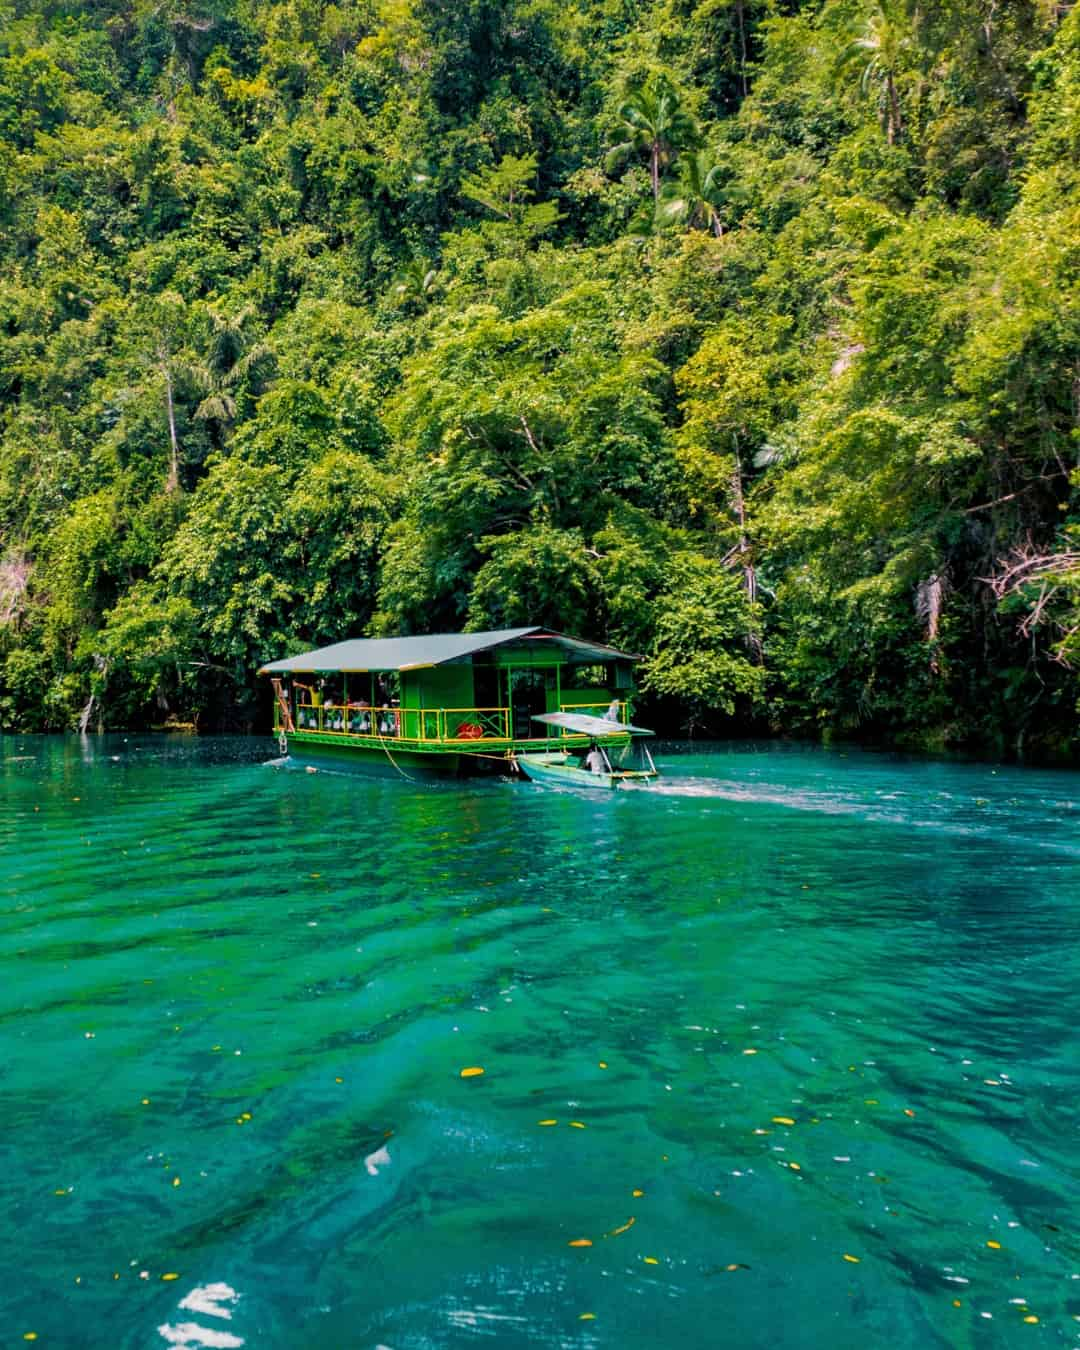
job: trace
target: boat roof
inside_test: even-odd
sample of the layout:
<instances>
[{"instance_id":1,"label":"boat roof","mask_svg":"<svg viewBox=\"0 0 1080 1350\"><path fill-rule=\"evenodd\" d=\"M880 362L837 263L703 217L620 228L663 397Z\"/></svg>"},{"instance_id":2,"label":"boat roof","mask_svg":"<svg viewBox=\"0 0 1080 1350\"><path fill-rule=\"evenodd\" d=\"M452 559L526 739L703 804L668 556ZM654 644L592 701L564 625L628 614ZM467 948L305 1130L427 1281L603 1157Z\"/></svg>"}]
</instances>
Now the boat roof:
<instances>
[{"instance_id":1,"label":"boat roof","mask_svg":"<svg viewBox=\"0 0 1080 1350\"><path fill-rule=\"evenodd\" d=\"M557 647L565 655L567 663L579 665L616 660L637 661L637 657L596 642L588 642L540 627L530 627L474 633L439 634L367 639L351 639L269 663L260 668L259 674L302 673L356 673L402 671L466 661L476 654L509 645L517 645L528 648L534 644Z\"/></svg>"},{"instance_id":2,"label":"boat roof","mask_svg":"<svg viewBox=\"0 0 1080 1350\"><path fill-rule=\"evenodd\" d=\"M533 720L582 734L594 736L608 736L620 733L642 736L651 736L656 734L650 730L586 714L558 712L546 714L533 715Z\"/></svg>"}]
</instances>

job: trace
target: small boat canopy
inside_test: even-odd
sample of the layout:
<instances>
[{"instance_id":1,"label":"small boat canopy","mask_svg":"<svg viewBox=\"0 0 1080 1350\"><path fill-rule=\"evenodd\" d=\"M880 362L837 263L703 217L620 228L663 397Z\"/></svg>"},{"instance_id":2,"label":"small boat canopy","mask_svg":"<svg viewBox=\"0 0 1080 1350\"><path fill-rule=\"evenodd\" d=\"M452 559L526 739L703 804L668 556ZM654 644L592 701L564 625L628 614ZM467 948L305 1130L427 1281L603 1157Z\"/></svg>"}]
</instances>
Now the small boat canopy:
<instances>
[{"instance_id":1,"label":"small boat canopy","mask_svg":"<svg viewBox=\"0 0 1080 1350\"><path fill-rule=\"evenodd\" d=\"M650 730L586 714L558 712L546 714L534 715L532 720L581 734L599 737L623 733L638 736L651 736L656 734Z\"/></svg>"}]
</instances>

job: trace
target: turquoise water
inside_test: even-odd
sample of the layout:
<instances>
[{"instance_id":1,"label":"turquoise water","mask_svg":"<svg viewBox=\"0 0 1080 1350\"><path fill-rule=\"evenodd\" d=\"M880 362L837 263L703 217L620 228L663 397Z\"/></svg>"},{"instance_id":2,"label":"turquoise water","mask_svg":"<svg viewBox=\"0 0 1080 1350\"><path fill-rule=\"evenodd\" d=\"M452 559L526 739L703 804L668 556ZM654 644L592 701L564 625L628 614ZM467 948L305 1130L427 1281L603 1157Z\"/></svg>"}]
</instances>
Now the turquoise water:
<instances>
[{"instance_id":1,"label":"turquoise water","mask_svg":"<svg viewBox=\"0 0 1080 1350\"><path fill-rule=\"evenodd\" d=\"M756 744L660 755L666 777L656 790L593 796L507 783L432 785L267 767L272 741L0 739L0 950L3 958L0 1165L3 1343L72 1347L631 1347L985 1347L1080 1342L1080 775Z\"/></svg>"}]
</instances>

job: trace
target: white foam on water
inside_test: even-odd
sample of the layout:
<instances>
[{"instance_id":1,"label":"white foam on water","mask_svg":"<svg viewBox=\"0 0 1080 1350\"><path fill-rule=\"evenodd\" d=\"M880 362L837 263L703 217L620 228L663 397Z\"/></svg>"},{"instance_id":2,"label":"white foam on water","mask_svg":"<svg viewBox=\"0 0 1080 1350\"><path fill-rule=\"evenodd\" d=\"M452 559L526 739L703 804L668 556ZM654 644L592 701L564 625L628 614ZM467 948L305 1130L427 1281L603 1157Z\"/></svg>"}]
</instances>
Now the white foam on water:
<instances>
[{"instance_id":1,"label":"white foam on water","mask_svg":"<svg viewBox=\"0 0 1080 1350\"><path fill-rule=\"evenodd\" d=\"M183 1350L199 1350L203 1347L213 1350L235 1350L244 1345L244 1340L228 1332L207 1328L195 1323L181 1323L176 1325L164 1324L158 1327L158 1332L166 1342Z\"/></svg>"},{"instance_id":2,"label":"white foam on water","mask_svg":"<svg viewBox=\"0 0 1080 1350\"><path fill-rule=\"evenodd\" d=\"M390 1165L391 1159L387 1150L384 1146L364 1158L364 1165L369 1175L374 1176L378 1175L380 1168Z\"/></svg>"},{"instance_id":3,"label":"white foam on water","mask_svg":"<svg viewBox=\"0 0 1080 1350\"><path fill-rule=\"evenodd\" d=\"M178 1304L181 1309L200 1314L231 1320L233 1313L224 1304L238 1302L240 1295L228 1285L220 1282L208 1285L196 1287Z\"/></svg>"}]
</instances>

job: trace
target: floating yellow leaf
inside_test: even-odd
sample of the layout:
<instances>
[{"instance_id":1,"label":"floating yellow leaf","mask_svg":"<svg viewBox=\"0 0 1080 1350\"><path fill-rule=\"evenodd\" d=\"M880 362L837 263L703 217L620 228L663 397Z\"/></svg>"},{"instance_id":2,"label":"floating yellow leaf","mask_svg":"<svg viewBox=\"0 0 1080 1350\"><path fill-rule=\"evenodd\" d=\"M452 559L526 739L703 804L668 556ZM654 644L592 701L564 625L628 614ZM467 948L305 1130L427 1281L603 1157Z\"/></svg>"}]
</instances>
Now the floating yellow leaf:
<instances>
[{"instance_id":1,"label":"floating yellow leaf","mask_svg":"<svg viewBox=\"0 0 1080 1350\"><path fill-rule=\"evenodd\" d=\"M545 1119L537 1122L538 1126L547 1127L554 1126L558 1123L556 1119Z\"/></svg>"},{"instance_id":2,"label":"floating yellow leaf","mask_svg":"<svg viewBox=\"0 0 1080 1350\"><path fill-rule=\"evenodd\" d=\"M335 1083L340 1084L344 1081L342 1077L335 1077Z\"/></svg>"},{"instance_id":3,"label":"floating yellow leaf","mask_svg":"<svg viewBox=\"0 0 1080 1350\"><path fill-rule=\"evenodd\" d=\"M914 1118L916 1113L912 1109L904 1108L903 1114L908 1117Z\"/></svg>"},{"instance_id":4,"label":"floating yellow leaf","mask_svg":"<svg viewBox=\"0 0 1080 1350\"><path fill-rule=\"evenodd\" d=\"M658 1265L659 1262L658 1258L651 1256L647 1256L643 1258L644 1263L652 1265Z\"/></svg>"},{"instance_id":5,"label":"floating yellow leaf","mask_svg":"<svg viewBox=\"0 0 1080 1350\"><path fill-rule=\"evenodd\" d=\"M875 1106L879 1104L878 1099L865 1099L864 1104L871 1106Z\"/></svg>"},{"instance_id":6,"label":"floating yellow leaf","mask_svg":"<svg viewBox=\"0 0 1080 1350\"><path fill-rule=\"evenodd\" d=\"M252 1118L252 1114L249 1112L244 1112L241 1116L242 1119L249 1122Z\"/></svg>"},{"instance_id":7,"label":"floating yellow leaf","mask_svg":"<svg viewBox=\"0 0 1080 1350\"><path fill-rule=\"evenodd\" d=\"M988 1240L986 1244L988 1248L996 1250L1001 1250L1001 1243L995 1240Z\"/></svg>"},{"instance_id":8,"label":"floating yellow leaf","mask_svg":"<svg viewBox=\"0 0 1080 1350\"><path fill-rule=\"evenodd\" d=\"M801 1171L801 1165L796 1162L791 1162L787 1164L791 1170Z\"/></svg>"},{"instance_id":9,"label":"floating yellow leaf","mask_svg":"<svg viewBox=\"0 0 1080 1350\"><path fill-rule=\"evenodd\" d=\"M148 1098L141 1099L141 1104L145 1106L150 1104L150 1099Z\"/></svg>"},{"instance_id":10,"label":"floating yellow leaf","mask_svg":"<svg viewBox=\"0 0 1080 1350\"><path fill-rule=\"evenodd\" d=\"M843 1259L847 1262L856 1264L861 1263L861 1258L844 1252Z\"/></svg>"},{"instance_id":11,"label":"floating yellow leaf","mask_svg":"<svg viewBox=\"0 0 1080 1350\"><path fill-rule=\"evenodd\" d=\"M607 1062L599 1061L598 1066L602 1069L607 1069L608 1067Z\"/></svg>"},{"instance_id":12,"label":"floating yellow leaf","mask_svg":"<svg viewBox=\"0 0 1080 1350\"><path fill-rule=\"evenodd\" d=\"M962 1301L958 1299L953 1299L953 1306L958 1308L962 1306Z\"/></svg>"},{"instance_id":13,"label":"floating yellow leaf","mask_svg":"<svg viewBox=\"0 0 1080 1350\"><path fill-rule=\"evenodd\" d=\"M67 1188L58 1188L54 1190L54 1195L59 1196L64 1196L68 1194Z\"/></svg>"},{"instance_id":14,"label":"floating yellow leaf","mask_svg":"<svg viewBox=\"0 0 1080 1350\"><path fill-rule=\"evenodd\" d=\"M181 1180L179 1176L174 1176L172 1183L173 1187L179 1187L181 1183Z\"/></svg>"},{"instance_id":15,"label":"floating yellow leaf","mask_svg":"<svg viewBox=\"0 0 1080 1350\"><path fill-rule=\"evenodd\" d=\"M645 1193L642 1189L635 1188L632 1192L632 1197L638 1198L643 1197Z\"/></svg>"},{"instance_id":16,"label":"floating yellow leaf","mask_svg":"<svg viewBox=\"0 0 1080 1350\"><path fill-rule=\"evenodd\" d=\"M590 1247L593 1245L592 1240L588 1239L580 1238L569 1241L568 1246L577 1248Z\"/></svg>"},{"instance_id":17,"label":"floating yellow leaf","mask_svg":"<svg viewBox=\"0 0 1080 1350\"><path fill-rule=\"evenodd\" d=\"M461 1078L469 1078L483 1075L485 1071L482 1067L476 1066L461 1068L460 1075Z\"/></svg>"},{"instance_id":18,"label":"floating yellow leaf","mask_svg":"<svg viewBox=\"0 0 1080 1350\"><path fill-rule=\"evenodd\" d=\"M742 1051L743 1055L755 1055L759 1052L754 1048L747 1048Z\"/></svg>"},{"instance_id":19,"label":"floating yellow leaf","mask_svg":"<svg viewBox=\"0 0 1080 1350\"><path fill-rule=\"evenodd\" d=\"M585 1129L586 1127L584 1123L577 1121L571 1121L570 1124L571 1128Z\"/></svg>"},{"instance_id":20,"label":"floating yellow leaf","mask_svg":"<svg viewBox=\"0 0 1080 1350\"><path fill-rule=\"evenodd\" d=\"M1036 1324L1039 1322L1039 1318L1033 1314L1028 1316L1024 1317L1023 1321L1028 1324Z\"/></svg>"},{"instance_id":21,"label":"floating yellow leaf","mask_svg":"<svg viewBox=\"0 0 1080 1350\"><path fill-rule=\"evenodd\" d=\"M771 1122L783 1125L792 1126L796 1123L793 1118L782 1116L774 1116Z\"/></svg>"},{"instance_id":22,"label":"floating yellow leaf","mask_svg":"<svg viewBox=\"0 0 1080 1350\"><path fill-rule=\"evenodd\" d=\"M596 1314L591 1312L581 1313L578 1320L595 1320Z\"/></svg>"},{"instance_id":23,"label":"floating yellow leaf","mask_svg":"<svg viewBox=\"0 0 1080 1350\"><path fill-rule=\"evenodd\" d=\"M176 1280L180 1277L177 1272L166 1272L161 1277L162 1281L168 1282Z\"/></svg>"},{"instance_id":24,"label":"floating yellow leaf","mask_svg":"<svg viewBox=\"0 0 1080 1350\"><path fill-rule=\"evenodd\" d=\"M635 1217L631 1216L626 1223L616 1228L609 1233L608 1236L613 1236L618 1235L627 1231L633 1226L636 1221Z\"/></svg>"},{"instance_id":25,"label":"floating yellow leaf","mask_svg":"<svg viewBox=\"0 0 1080 1350\"><path fill-rule=\"evenodd\" d=\"M742 1263L729 1263L724 1267L724 1271L728 1273L749 1269L750 1267Z\"/></svg>"},{"instance_id":26,"label":"floating yellow leaf","mask_svg":"<svg viewBox=\"0 0 1080 1350\"><path fill-rule=\"evenodd\" d=\"M38 1333L32 1331L23 1334L23 1339L27 1341L35 1341L38 1337Z\"/></svg>"}]
</instances>

